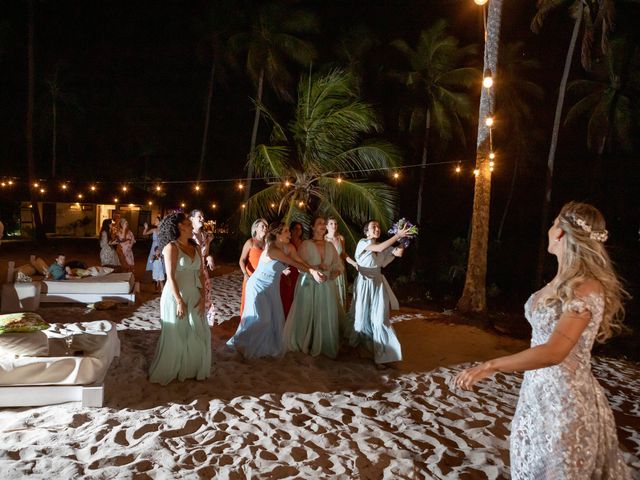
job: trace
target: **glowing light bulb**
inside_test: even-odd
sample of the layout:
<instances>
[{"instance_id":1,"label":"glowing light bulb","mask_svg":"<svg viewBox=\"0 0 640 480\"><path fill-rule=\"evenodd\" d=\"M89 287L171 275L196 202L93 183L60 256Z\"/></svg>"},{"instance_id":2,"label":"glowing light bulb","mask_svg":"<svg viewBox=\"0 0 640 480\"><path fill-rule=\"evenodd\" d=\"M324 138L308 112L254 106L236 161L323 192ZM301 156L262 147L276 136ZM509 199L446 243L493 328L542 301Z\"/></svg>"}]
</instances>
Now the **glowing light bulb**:
<instances>
[{"instance_id":1,"label":"glowing light bulb","mask_svg":"<svg viewBox=\"0 0 640 480\"><path fill-rule=\"evenodd\" d=\"M342 178L340 177L337 178L337 183L342 183Z\"/></svg>"},{"instance_id":2,"label":"glowing light bulb","mask_svg":"<svg viewBox=\"0 0 640 480\"><path fill-rule=\"evenodd\" d=\"M96 187L95 185L91 185L90 188L91 191L94 192L95 192L97 188Z\"/></svg>"},{"instance_id":3,"label":"glowing light bulb","mask_svg":"<svg viewBox=\"0 0 640 480\"><path fill-rule=\"evenodd\" d=\"M212 209L216 209L217 208L217 204L215 203L214 203L211 205Z\"/></svg>"},{"instance_id":4,"label":"glowing light bulb","mask_svg":"<svg viewBox=\"0 0 640 480\"><path fill-rule=\"evenodd\" d=\"M243 202L243 204L241 204L241 208L244 209L246 208L246 206Z\"/></svg>"},{"instance_id":5,"label":"glowing light bulb","mask_svg":"<svg viewBox=\"0 0 640 480\"><path fill-rule=\"evenodd\" d=\"M62 190L67 190L68 186L66 184L62 184L61 186Z\"/></svg>"},{"instance_id":6,"label":"glowing light bulb","mask_svg":"<svg viewBox=\"0 0 640 480\"><path fill-rule=\"evenodd\" d=\"M131 208L135 205L132 203L130 203L129 206Z\"/></svg>"},{"instance_id":7,"label":"glowing light bulb","mask_svg":"<svg viewBox=\"0 0 640 480\"><path fill-rule=\"evenodd\" d=\"M487 117L485 120L485 122L486 126L490 127L493 126L494 122L494 118L492 117Z\"/></svg>"},{"instance_id":8,"label":"glowing light bulb","mask_svg":"<svg viewBox=\"0 0 640 480\"><path fill-rule=\"evenodd\" d=\"M128 190L128 188L126 185L122 187L122 191L125 192L129 191Z\"/></svg>"},{"instance_id":9,"label":"glowing light bulb","mask_svg":"<svg viewBox=\"0 0 640 480\"><path fill-rule=\"evenodd\" d=\"M394 172L393 174L393 178L396 179L400 178L399 177L399 173L398 172Z\"/></svg>"},{"instance_id":10,"label":"glowing light bulb","mask_svg":"<svg viewBox=\"0 0 640 480\"><path fill-rule=\"evenodd\" d=\"M494 170L493 166L490 166L490 172L493 172Z\"/></svg>"},{"instance_id":11,"label":"glowing light bulb","mask_svg":"<svg viewBox=\"0 0 640 480\"><path fill-rule=\"evenodd\" d=\"M161 191L161 187L160 185L156 185L155 189L157 192Z\"/></svg>"},{"instance_id":12,"label":"glowing light bulb","mask_svg":"<svg viewBox=\"0 0 640 480\"><path fill-rule=\"evenodd\" d=\"M33 184L34 188L38 188L39 186L39 182L38 184L37 182Z\"/></svg>"},{"instance_id":13,"label":"glowing light bulb","mask_svg":"<svg viewBox=\"0 0 640 480\"><path fill-rule=\"evenodd\" d=\"M474 173L475 176L478 176L480 172L479 169L474 169L473 173Z\"/></svg>"},{"instance_id":14,"label":"glowing light bulb","mask_svg":"<svg viewBox=\"0 0 640 480\"><path fill-rule=\"evenodd\" d=\"M474 0L474 3L478 5L478 6L482 6L484 5L489 1L487 0Z\"/></svg>"},{"instance_id":15,"label":"glowing light bulb","mask_svg":"<svg viewBox=\"0 0 640 480\"><path fill-rule=\"evenodd\" d=\"M153 202L152 201L148 201L148 205L151 206L153 205Z\"/></svg>"},{"instance_id":16,"label":"glowing light bulb","mask_svg":"<svg viewBox=\"0 0 640 480\"><path fill-rule=\"evenodd\" d=\"M271 203L271 208L275 208L276 204L275 206L275 203Z\"/></svg>"},{"instance_id":17,"label":"glowing light bulb","mask_svg":"<svg viewBox=\"0 0 640 480\"><path fill-rule=\"evenodd\" d=\"M81 193L77 195L78 200L79 199L82 199L83 197L83 196Z\"/></svg>"},{"instance_id":18,"label":"glowing light bulb","mask_svg":"<svg viewBox=\"0 0 640 480\"><path fill-rule=\"evenodd\" d=\"M40 193L45 193L46 190L44 188L40 188Z\"/></svg>"},{"instance_id":19,"label":"glowing light bulb","mask_svg":"<svg viewBox=\"0 0 640 480\"><path fill-rule=\"evenodd\" d=\"M490 168L493 168L494 167L494 163L495 162L491 161L489 163Z\"/></svg>"},{"instance_id":20,"label":"glowing light bulb","mask_svg":"<svg viewBox=\"0 0 640 480\"><path fill-rule=\"evenodd\" d=\"M241 190L245 189L244 188L244 185L241 183L238 184L238 189Z\"/></svg>"},{"instance_id":21,"label":"glowing light bulb","mask_svg":"<svg viewBox=\"0 0 640 480\"><path fill-rule=\"evenodd\" d=\"M461 168L460 166L456 166L455 171L456 173L460 173L461 172Z\"/></svg>"},{"instance_id":22,"label":"glowing light bulb","mask_svg":"<svg viewBox=\"0 0 640 480\"><path fill-rule=\"evenodd\" d=\"M201 189L200 185L195 185L194 189L195 189L196 192L199 192Z\"/></svg>"},{"instance_id":23,"label":"glowing light bulb","mask_svg":"<svg viewBox=\"0 0 640 480\"><path fill-rule=\"evenodd\" d=\"M483 83L483 87L487 88L487 89L492 87L493 85L493 79L490 74L489 75L484 77L483 80L482 85Z\"/></svg>"},{"instance_id":24,"label":"glowing light bulb","mask_svg":"<svg viewBox=\"0 0 640 480\"><path fill-rule=\"evenodd\" d=\"M303 207L304 206L304 202L302 201L301 200L298 204L299 207Z\"/></svg>"},{"instance_id":25,"label":"glowing light bulb","mask_svg":"<svg viewBox=\"0 0 640 480\"><path fill-rule=\"evenodd\" d=\"M114 199L114 203L118 203L119 200L116 196Z\"/></svg>"},{"instance_id":26,"label":"glowing light bulb","mask_svg":"<svg viewBox=\"0 0 640 480\"><path fill-rule=\"evenodd\" d=\"M494 160L495 158L495 153L493 152L492 151L489 155L489 159Z\"/></svg>"},{"instance_id":27,"label":"glowing light bulb","mask_svg":"<svg viewBox=\"0 0 640 480\"><path fill-rule=\"evenodd\" d=\"M291 185L289 181L290 180L286 180L284 183L285 187L289 187Z\"/></svg>"},{"instance_id":28,"label":"glowing light bulb","mask_svg":"<svg viewBox=\"0 0 640 480\"><path fill-rule=\"evenodd\" d=\"M11 180L10 179L7 183L9 184L7 185L13 185L13 181Z\"/></svg>"},{"instance_id":29,"label":"glowing light bulb","mask_svg":"<svg viewBox=\"0 0 640 480\"><path fill-rule=\"evenodd\" d=\"M4 181L0 183L0 186L5 187L6 185L6 184Z\"/></svg>"},{"instance_id":30,"label":"glowing light bulb","mask_svg":"<svg viewBox=\"0 0 640 480\"><path fill-rule=\"evenodd\" d=\"M185 208L186 206L186 204L185 203L181 203L181 208Z\"/></svg>"}]
</instances>

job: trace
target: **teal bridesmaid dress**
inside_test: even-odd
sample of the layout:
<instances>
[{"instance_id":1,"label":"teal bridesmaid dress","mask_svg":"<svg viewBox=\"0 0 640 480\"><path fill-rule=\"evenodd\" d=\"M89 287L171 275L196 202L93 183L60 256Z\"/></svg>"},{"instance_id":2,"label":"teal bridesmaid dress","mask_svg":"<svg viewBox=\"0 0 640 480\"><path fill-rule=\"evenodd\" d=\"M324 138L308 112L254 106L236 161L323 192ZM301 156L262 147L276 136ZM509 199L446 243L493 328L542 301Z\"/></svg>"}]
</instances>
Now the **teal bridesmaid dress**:
<instances>
[{"instance_id":1,"label":"teal bridesmaid dress","mask_svg":"<svg viewBox=\"0 0 640 480\"><path fill-rule=\"evenodd\" d=\"M201 315L198 306L201 296L201 283L200 278L201 260L198 251L192 259L178 247L178 257L175 275L176 282L181 295L187 306L186 314L181 318L177 318L177 305L167 281L164 287L160 300L161 334L156 349L156 353L150 369L150 381L165 385L176 379L180 381L191 378L202 380L210 376L212 360L210 330L205 317Z\"/></svg>"}]
</instances>

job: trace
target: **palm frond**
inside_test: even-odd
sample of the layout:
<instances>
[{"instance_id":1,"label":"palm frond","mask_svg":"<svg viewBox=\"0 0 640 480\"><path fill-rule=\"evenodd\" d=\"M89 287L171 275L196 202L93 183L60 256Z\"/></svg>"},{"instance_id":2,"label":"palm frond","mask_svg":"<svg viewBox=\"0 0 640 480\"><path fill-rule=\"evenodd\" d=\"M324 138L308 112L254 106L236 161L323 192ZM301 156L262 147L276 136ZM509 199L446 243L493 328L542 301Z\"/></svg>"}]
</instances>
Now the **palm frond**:
<instances>
[{"instance_id":1,"label":"palm frond","mask_svg":"<svg viewBox=\"0 0 640 480\"><path fill-rule=\"evenodd\" d=\"M291 150L286 146L270 146L262 144L255 147L253 156L250 160L253 166L255 174L259 176L269 176L282 177L286 176L289 168L288 158Z\"/></svg>"},{"instance_id":2,"label":"palm frond","mask_svg":"<svg viewBox=\"0 0 640 480\"><path fill-rule=\"evenodd\" d=\"M280 185L272 185L251 196L247 201L241 214L240 225L241 231L248 233L253 222L259 218L264 218L270 222L279 217L277 208L270 205L279 205L283 196Z\"/></svg>"}]
</instances>

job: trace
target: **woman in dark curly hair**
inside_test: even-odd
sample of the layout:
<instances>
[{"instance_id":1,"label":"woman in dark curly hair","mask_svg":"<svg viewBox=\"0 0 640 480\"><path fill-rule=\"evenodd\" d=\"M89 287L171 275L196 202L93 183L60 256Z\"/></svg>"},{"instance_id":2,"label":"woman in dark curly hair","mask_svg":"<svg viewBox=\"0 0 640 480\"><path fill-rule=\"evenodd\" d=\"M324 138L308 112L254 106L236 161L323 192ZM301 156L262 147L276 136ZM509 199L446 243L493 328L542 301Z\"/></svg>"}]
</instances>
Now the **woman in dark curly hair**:
<instances>
[{"instance_id":1,"label":"woman in dark curly hair","mask_svg":"<svg viewBox=\"0 0 640 480\"><path fill-rule=\"evenodd\" d=\"M211 374L211 346L210 331L204 313L205 302L203 288L204 281L201 266L201 258L191 237L193 228L190 219L183 213L173 213L163 219L158 228L158 240L165 262L167 280L163 290L160 302L160 311L162 330L156 349L156 354L150 369L150 381L165 385L177 378L180 381L189 378L206 379Z\"/></svg>"}]
</instances>

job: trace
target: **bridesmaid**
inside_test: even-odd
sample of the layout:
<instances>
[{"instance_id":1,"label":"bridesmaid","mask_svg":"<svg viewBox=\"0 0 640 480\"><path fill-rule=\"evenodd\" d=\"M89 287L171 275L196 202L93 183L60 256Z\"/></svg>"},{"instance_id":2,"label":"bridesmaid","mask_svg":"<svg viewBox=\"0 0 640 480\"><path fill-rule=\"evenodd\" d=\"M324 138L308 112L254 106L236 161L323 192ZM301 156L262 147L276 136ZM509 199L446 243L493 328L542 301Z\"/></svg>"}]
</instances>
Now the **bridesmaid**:
<instances>
[{"instance_id":1,"label":"bridesmaid","mask_svg":"<svg viewBox=\"0 0 640 480\"><path fill-rule=\"evenodd\" d=\"M354 286L354 293L350 310L351 331L349 337L350 344L354 346L363 345L373 353L375 363L381 367L386 363L402 360L401 346L390 323L390 310L399 308L398 302L384 276L381 272L381 268L389 264L395 257L403 255L402 248L393 246L397 240L407 236L409 227L404 228L387 240L381 243L377 243L381 232L379 222L372 220L363 225L366 238L360 240L356 248L355 257L358 267L358 272Z\"/></svg>"},{"instance_id":2,"label":"bridesmaid","mask_svg":"<svg viewBox=\"0 0 640 480\"><path fill-rule=\"evenodd\" d=\"M206 300L205 309L207 321L210 326L215 325L215 311L213 299L213 294L212 283L209 275L209 271L213 271L214 267L214 261L210 251L210 244L213 239L213 233L204 231L204 216L201 210L195 209L191 211L189 218L192 223L193 229L192 238L198 247L198 252L201 258L201 266L204 277L204 281L203 286Z\"/></svg>"},{"instance_id":3,"label":"bridesmaid","mask_svg":"<svg viewBox=\"0 0 640 480\"><path fill-rule=\"evenodd\" d=\"M336 358L340 341L339 325L344 313L339 297L335 279L344 273L344 265L333 244L325 240L326 224L324 217L318 216L312 221L312 239L303 241L299 251L300 257L308 264L322 271L328 280L320 285L307 273L300 274L296 288L294 301L285 325L284 336L286 349L292 351L300 351L316 356L321 353L331 358Z\"/></svg>"},{"instance_id":4,"label":"bridesmaid","mask_svg":"<svg viewBox=\"0 0 640 480\"><path fill-rule=\"evenodd\" d=\"M120 264L116 250L116 242L111 242L111 227L112 219L103 219L102 226L100 232L100 258L102 266L111 266L109 267L119 266Z\"/></svg>"},{"instance_id":5,"label":"bridesmaid","mask_svg":"<svg viewBox=\"0 0 640 480\"><path fill-rule=\"evenodd\" d=\"M244 244L239 261L239 265L244 277L243 279L240 316L242 316L244 307L246 283L257 267L260 257L264 248L264 242L268 227L267 220L260 218L253 222L251 229L251 237Z\"/></svg>"},{"instance_id":6,"label":"bridesmaid","mask_svg":"<svg viewBox=\"0 0 640 480\"><path fill-rule=\"evenodd\" d=\"M124 217L120 221L120 228L117 233L118 237L118 249L121 265L124 271L133 272L135 267L135 261L133 253L133 246L136 242L133 232L130 230L128 222Z\"/></svg>"},{"instance_id":7,"label":"bridesmaid","mask_svg":"<svg viewBox=\"0 0 640 480\"><path fill-rule=\"evenodd\" d=\"M268 234L265 248L261 256L256 270L247 281L245 299L245 308L235 335L226 344L233 346L246 358L252 358L269 356L274 357L281 357L284 353L283 330L284 318L283 308L279 293L280 278L282 271L290 265L310 274L317 283L326 281L324 274L306 264L289 245L290 235L288 227L283 223L274 225Z\"/></svg>"},{"instance_id":8,"label":"bridesmaid","mask_svg":"<svg viewBox=\"0 0 640 480\"><path fill-rule=\"evenodd\" d=\"M291 266L283 272L280 282L280 291L284 312L284 318L286 319L288 315L294 298L295 290L299 274L299 272L295 267ZM303 240L303 225L299 222L295 221L290 224L289 229L291 233L290 245L297 251L300 247Z\"/></svg>"},{"instance_id":9,"label":"bridesmaid","mask_svg":"<svg viewBox=\"0 0 640 480\"><path fill-rule=\"evenodd\" d=\"M155 357L150 368L150 381L164 385L175 379L182 381L188 378L202 380L209 377L211 372L211 345L210 330L204 317L204 307L205 301L203 287L204 274L201 268L201 258L194 242L191 237L193 228L190 219L183 213L173 213L163 219L159 227L159 246L165 259L167 279L160 301L161 332L156 349Z\"/></svg>"},{"instance_id":10,"label":"bridesmaid","mask_svg":"<svg viewBox=\"0 0 640 480\"><path fill-rule=\"evenodd\" d=\"M353 259L347 255L345 247L345 239L338 231L338 223L336 219L330 216L327 221L327 233L325 236L325 240L329 241L335 248L340 257L341 261L345 261L356 268L357 264ZM347 306L346 301L347 285L346 272L344 272L344 264L343 266L343 272L336 277L335 281L339 296L339 299L342 307L346 310Z\"/></svg>"}]
</instances>

